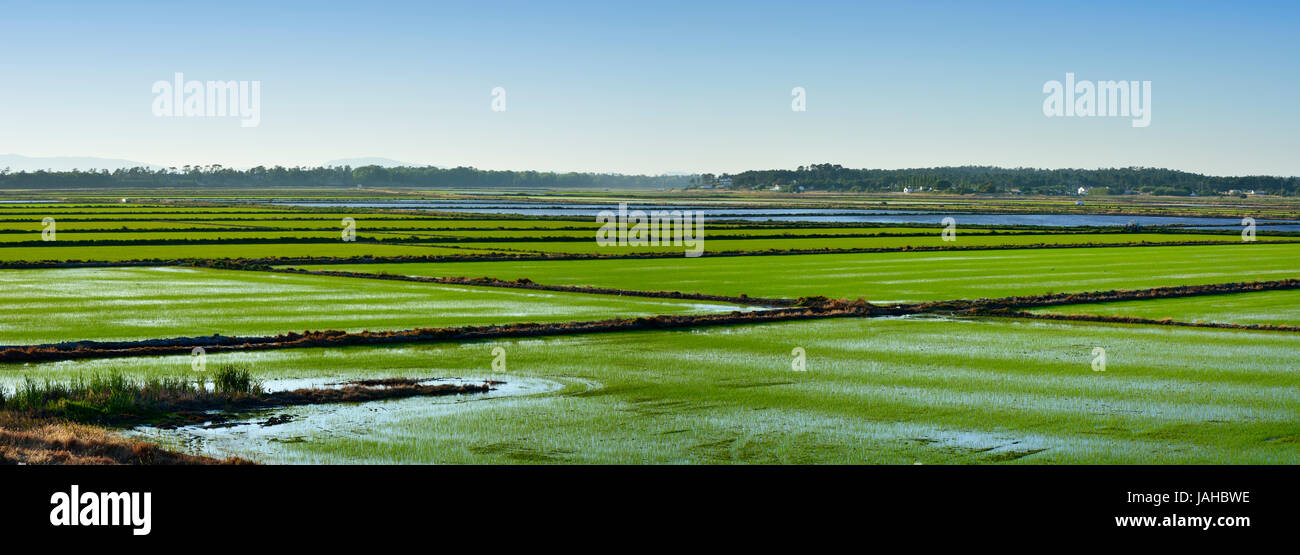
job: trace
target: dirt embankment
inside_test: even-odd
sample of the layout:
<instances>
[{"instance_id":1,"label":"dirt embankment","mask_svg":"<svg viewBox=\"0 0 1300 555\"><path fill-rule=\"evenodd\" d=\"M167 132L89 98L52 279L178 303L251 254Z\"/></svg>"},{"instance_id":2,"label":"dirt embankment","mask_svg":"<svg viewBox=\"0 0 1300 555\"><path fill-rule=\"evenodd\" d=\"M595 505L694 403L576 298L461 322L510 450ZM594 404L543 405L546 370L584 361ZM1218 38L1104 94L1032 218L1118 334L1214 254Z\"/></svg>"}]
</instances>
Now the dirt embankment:
<instances>
[{"instance_id":1,"label":"dirt embankment","mask_svg":"<svg viewBox=\"0 0 1300 555\"><path fill-rule=\"evenodd\" d=\"M217 459L172 452L151 443L119 437L102 428L57 419L39 418L0 411L0 464L59 465L132 465L155 464L181 465L234 464L253 464L249 461L237 458Z\"/></svg>"},{"instance_id":2,"label":"dirt embankment","mask_svg":"<svg viewBox=\"0 0 1300 555\"><path fill-rule=\"evenodd\" d=\"M993 316L1049 320L1076 321L1175 326L1266 331L1300 332L1300 326L1284 324L1241 324L1221 322L1196 322L1176 321L1171 318L1157 319L1111 315L1040 313L1019 311L999 311L988 314Z\"/></svg>"},{"instance_id":3,"label":"dirt embankment","mask_svg":"<svg viewBox=\"0 0 1300 555\"><path fill-rule=\"evenodd\" d=\"M1240 282L1179 286L1172 286L1132 290L1118 290L1021 296L987 299L942 301L909 305L925 312L1004 312L1024 308L1077 304L1084 304L1228 294L1295 289L1300 288L1300 278L1268 281Z\"/></svg>"}]
</instances>

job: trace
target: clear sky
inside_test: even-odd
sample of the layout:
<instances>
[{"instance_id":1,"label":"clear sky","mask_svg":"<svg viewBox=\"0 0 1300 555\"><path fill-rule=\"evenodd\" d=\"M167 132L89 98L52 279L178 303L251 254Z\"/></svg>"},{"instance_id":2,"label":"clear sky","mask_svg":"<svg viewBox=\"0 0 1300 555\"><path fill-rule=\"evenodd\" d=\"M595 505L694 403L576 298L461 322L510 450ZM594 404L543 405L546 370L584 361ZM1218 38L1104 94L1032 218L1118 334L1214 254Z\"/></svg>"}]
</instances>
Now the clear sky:
<instances>
[{"instance_id":1,"label":"clear sky","mask_svg":"<svg viewBox=\"0 0 1300 555\"><path fill-rule=\"evenodd\" d=\"M487 168L638 173L742 171L829 162L855 167L891 168L967 164L1045 167L1156 166L1223 175L1257 174L1300 175L1300 2L845 2L563 1L379 2L0 2L0 152L34 156L98 156L161 164L314 165L336 158L380 156L418 163ZM188 79L261 81L261 125L245 128L232 118L155 118L151 85L178 72ZM1151 80L1151 126L1134 128L1128 118L1045 117L1043 83L1063 79L1070 71L1080 80ZM807 111L791 111L792 88L805 88ZM493 87L505 88L506 111L491 110Z\"/></svg>"}]
</instances>

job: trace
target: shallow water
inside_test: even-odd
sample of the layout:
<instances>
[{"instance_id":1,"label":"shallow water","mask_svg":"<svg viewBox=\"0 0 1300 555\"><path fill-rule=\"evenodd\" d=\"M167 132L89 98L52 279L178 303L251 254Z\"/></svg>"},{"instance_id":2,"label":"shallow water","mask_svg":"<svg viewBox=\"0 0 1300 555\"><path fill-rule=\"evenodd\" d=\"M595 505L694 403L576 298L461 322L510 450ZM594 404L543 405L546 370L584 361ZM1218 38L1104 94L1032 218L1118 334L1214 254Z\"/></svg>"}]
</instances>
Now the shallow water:
<instances>
[{"instance_id":1,"label":"shallow water","mask_svg":"<svg viewBox=\"0 0 1300 555\"><path fill-rule=\"evenodd\" d=\"M359 403L340 403L273 408L251 412L246 417L217 424L206 423L168 429L142 425L120 433L124 436L152 441L170 449L192 454L221 458L237 456L263 463L288 463L323 462L306 456L295 444L347 438L372 437L375 430L383 425L407 419L416 419L457 411L464 403L489 402L498 399L547 393L561 389L565 385L549 380L495 374L491 379L503 382L487 393L406 398ZM305 378L270 380L263 385L270 392L311 387L340 387L341 382L355 378ZM487 378L434 378L431 383L481 383ZM373 461L359 460L328 460L332 463L364 463Z\"/></svg>"}]
</instances>

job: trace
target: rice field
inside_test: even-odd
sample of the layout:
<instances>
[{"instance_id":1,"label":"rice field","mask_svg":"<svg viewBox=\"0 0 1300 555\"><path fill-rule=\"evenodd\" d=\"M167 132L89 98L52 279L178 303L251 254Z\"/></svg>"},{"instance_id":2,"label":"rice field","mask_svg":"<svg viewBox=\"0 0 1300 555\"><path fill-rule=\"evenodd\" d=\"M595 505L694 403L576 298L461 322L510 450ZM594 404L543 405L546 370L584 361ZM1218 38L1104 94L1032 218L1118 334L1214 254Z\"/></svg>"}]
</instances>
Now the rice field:
<instances>
[{"instance_id":1,"label":"rice field","mask_svg":"<svg viewBox=\"0 0 1300 555\"><path fill-rule=\"evenodd\" d=\"M1183 322L1202 322L1240 324L1300 325L1300 290L1287 290L1216 295L1212 298L1194 297L1183 298L1070 305L1066 305L1034 310L1040 313L1082 314L1135 317L1158 320L1167 318Z\"/></svg>"},{"instance_id":2,"label":"rice field","mask_svg":"<svg viewBox=\"0 0 1300 555\"><path fill-rule=\"evenodd\" d=\"M550 322L738 310L741 306L676 300L387 281L366 281L321 276L276 274L177 267L80 269L0 270L0 302L8 309L0 314L0 346L41 344L80 340L117 341L204 335L255 336L310 330L379 331L415 328L502 324L520 322Z\"/></svg>"},{"instance_id":3,"label":"rice field","mask_svg":"<svg viewBox=\"0 0 1300 555\"><path fill-rule=\"evenodd\" d=\"M443 403L386 402L366 409L307 413L334 426L324 433L309 423L281 428L238 427L219 433L191 430L152 432L159 441L179 445L201 437L209 455L239 454L292 463L668 463L1018 464L1205 463L1293 464L1300 455L1300 385L1293 366L1300 338L1293 334L1137 326L996 320L874 319L789 323L671 332L646 332L377 348L309 349L209 355L209 364L245 363L267 379L344 379L390 375L500 379L528 388ZM0 376L11 381L20 373L40 375L118 370L140 376L185 374L189 356L37 364L25 369L0 368ZM1091 349L1104 346L1110 358L1104 372L1093 371ZM793 348L806 350L806 372L792 371ZM491 364L497 346L507 354L505 372L493 372Z\"/></svg>"},{"instance_id":4,"label":"rice field","mask_svg":"<svg viewBox=\"0 0 1300 555\"><path fill-rule=\"evenodd\" d=\"M472 262L409 264L306 265L304 268L433 276L486 276L509 280L527 278L539 283L562 285L588 285L629 289L671 290L727 295L793 298L816 295L865 299L872 302L910 302L1153 287L1289 278L1300 276L1300 244L1236 244L1217 246L1137 247L999 250L948 252L903 252L765 256L549 261Z\"/></svg>"},{"instance_id":5,"label":"rice field","mask_svg":"<svg viewBox=\"0 0 1300 555\"><path fill-rule=\"evenodd\" d=\"M340 243L259 243L151 245L73 246L50 247L34 246L0 247L0 262L37 261L111 261L211 259L290 257L414 256L462 256L468 251L491 252L488 248L472 247L462 248L404 244L389 245L363 242Z\"/></svg>"},{"instance_id":6,"label":"rice field","mask_svg":"<svg viewBox=\"0 0 1300 555\"><path fill-rule=\"evenodd\" d=\"M926 313L902 317L837 317L655 329L661 316L719 314L764 308L723 302L636 296L634 292L667 291L734 297L864 299L879 305L1300 278L1300 235L1263 232L1246 244L1238 230L1208 231L961 226L951 243L932 225L718 221L708 226L701 258L681 257L682 247L598 247L591 219L356 207L272 206L251 195L179 193L165 201L137 192L68 198L0 206L0 348L79 342L274 335L311 330L374 331L509 324L540 324L643 317L653 324L630 331L356 345L209 352L207 365L246 368L271 388L322 387L348 380L402 377L454 383L497 380L491 393L275 408L237 415L232 426L126 427L112 431L189 454L244 457L266 463L543 464L1300 464L1300 333ZM1244 324L1300 324L1300 291L1276 290L1165 299L1051 306L1035 312ZM182 380L195 378L191 355L71 354L47 363L15 356L0 364L0 393L30 382L105 375ZM791 200L791 206L915 210L964 209L996 213L1088 213L1071 202L830 197ZM280 267L421 277L482 277L607 290L578 292L271 272L262 262L278 257L319 259ZM1151 215L1233 216L1230 208L1207 202L1172 208L1123 199L1093 209ZM563 194L516 197L549 205L656 201L656 195ZM399 194L313 193L304 197L334 202L404 198ZM891 249L885 252L776 255L765 250ZM466 256L458 262L394 263L383 257ZM720 199L716 207L772 206L771 202ZM1094 244L1221 242L1223 244L1101 247ZM357 242L342 241L341 219L355 221ZM57 240L42 241L46 216L56 219ZM1283 203L1259 215L1295 216ZM651 258L590 258L594 255L649 254Z\"/></svg>"}]
</instances>

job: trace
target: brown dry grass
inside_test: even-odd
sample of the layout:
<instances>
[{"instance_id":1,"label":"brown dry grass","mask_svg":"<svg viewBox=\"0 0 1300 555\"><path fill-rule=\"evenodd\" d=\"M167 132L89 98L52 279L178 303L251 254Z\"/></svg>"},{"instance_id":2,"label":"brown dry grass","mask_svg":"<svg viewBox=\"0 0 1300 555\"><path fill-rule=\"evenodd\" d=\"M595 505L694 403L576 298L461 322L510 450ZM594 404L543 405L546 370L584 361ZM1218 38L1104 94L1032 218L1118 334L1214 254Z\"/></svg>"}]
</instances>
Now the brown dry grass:
<instances>
[{"instance_id":1,"label":"brown dry grass","mask_svg":"<svg viewBox=\"0 0 1300 555\"><path fill-rule=\"evenodd\" d=\"M236 458L222 460L173 452L150 443L119 437L102 428L61 420L32 418L7 412L0 412L0 464L59 465L159 465L253 464L247 460Z\"/></svg>"}]
</instances>

